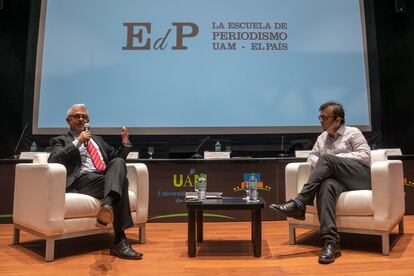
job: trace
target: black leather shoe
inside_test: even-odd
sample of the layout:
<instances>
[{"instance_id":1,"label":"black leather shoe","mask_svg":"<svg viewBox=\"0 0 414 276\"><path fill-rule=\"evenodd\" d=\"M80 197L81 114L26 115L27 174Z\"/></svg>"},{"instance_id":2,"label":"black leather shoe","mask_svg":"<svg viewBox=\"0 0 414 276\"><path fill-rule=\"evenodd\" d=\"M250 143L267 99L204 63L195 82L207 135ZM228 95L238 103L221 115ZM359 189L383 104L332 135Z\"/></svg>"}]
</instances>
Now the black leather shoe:
<instances>
[{"instance_id":1,"label":"black leather shoe","mask_svg":"<svg viewBox=\"0 0 414 276\"><path fill-rule=\"evenodd\" d=\"M127 239L122 239L120 242L113 246L110 250L110 255L116 256L120 258L137 260L142 258L144 254L135 251L132 247Z\"/></svg>"},{"instance_id":2,"label":"black leather shoe","mask_svg":"<svg viewBox=\"0 0 414 276\"><path fill-rule=\"evenodd\" d=\"M297 206L294 200L290 200L284 204L273 204L269 205L269 207L279 213L288 216L286 217L291 217L298 220L305 220L305 216L306 208L301 208Z\"/></svg>"},{"instance_id":3,"label":"black leather shoe","mask_svg":"<svg viewBox=\"0 0 414 276\"><path fill-rule=\"evenodd\" d=\"M339 248L339 244L333 241L328 241L330 242L325 242L325 244L322 250L321 251L318 261L322 264L328 264L334 262L336 258L341 256L341 253Z\"/></svg>"},{"instance_id":4,"label":"black leather shoe","mask_svg":"<svg viewBox=\"0 0 414 276\"><path fill-rule=\"evenodd\" d=\"M113 222L113 208L109 205L105 205L102 205L97 215L97 219L96 226L101 227Z\"/></svg>"}]
</instances>

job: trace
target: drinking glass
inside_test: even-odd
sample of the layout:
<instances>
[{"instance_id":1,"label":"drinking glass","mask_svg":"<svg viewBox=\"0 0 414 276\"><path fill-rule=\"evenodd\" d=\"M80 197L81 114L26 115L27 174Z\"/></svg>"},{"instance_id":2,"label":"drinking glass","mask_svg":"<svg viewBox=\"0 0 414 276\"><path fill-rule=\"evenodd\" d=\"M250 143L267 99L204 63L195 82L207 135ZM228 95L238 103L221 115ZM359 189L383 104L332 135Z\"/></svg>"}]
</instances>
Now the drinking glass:
<instances>
[{"instance_id":1,"label":"drinking glass","mask_svg":"<svg viewBox=\"0 0 414 276\"><path fill-rule=\"evenodd\" d=\"M195 186L194 187L197 194L197 197L199 201L204 201L206 198L206 196L207 182L206 175L203 173L202 172L199 176L198 180L195 182Z\"/></svg>"},{"instance_id":2,"label":"drinking glass","mask_svg":"<svg viewBox=\"0 0 414 276\"><path fill-rule=\"evenodd\" d=\"M149 146L148 149L149 159L152 159L152 156L154 152L154 147L153 146Z\"/></svg>"},{"instance_id":3,"label":"drinking glass","mask_svg":"<svg viewBox=\"0 0 414 276\"><path fill-rule=\"evenodd\" d=\"M249 196L248 201L253 202L259 202L258 197L257 182L250 182L249 185Z\"/></svg>"}]
</instances>

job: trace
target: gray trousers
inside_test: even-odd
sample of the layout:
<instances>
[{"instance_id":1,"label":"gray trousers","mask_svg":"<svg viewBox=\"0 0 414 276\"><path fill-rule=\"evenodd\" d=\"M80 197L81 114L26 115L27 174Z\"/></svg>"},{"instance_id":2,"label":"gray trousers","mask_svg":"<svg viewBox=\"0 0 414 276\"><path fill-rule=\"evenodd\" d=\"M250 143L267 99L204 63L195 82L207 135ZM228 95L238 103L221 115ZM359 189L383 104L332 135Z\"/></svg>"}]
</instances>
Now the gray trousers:
<instances>
[{"instance_id":1,"label":"gray trousers","mask_svg":"<svg viewBox=\"0 0 414 276\"><path fill-rule=\"evenodd\" d=\"M318 217L320 222L320 235L323 240L329 240L339 242L339 236L336 225L336 205L338 197L342 192L356 190L371 190L371 179L370 168L353 159L337 157L333 155L324 154L320 157L309 177L308 181L296 198L306 205L312 205L316 196L317 202Z\"/></svg>"},{"instance_id":2,"label":"gray trousers","mask_svg":"<svg viewBox=\"0 0 414 276\"><path fill-rule=\"evenodd\" d=\"M119 157L118 157L111 160L107 168L103 173L96 172L85 173L78 176L70 187L68 192L76 192L89 195L99 199L105 198L110 192L114 192L118 194L120 200L113 206L114 216L113 228L115 233L117 233L133 226L133 223L131 215L128 191L128 187L127 170L125 160Z\"/></svg>"}]
</instances>

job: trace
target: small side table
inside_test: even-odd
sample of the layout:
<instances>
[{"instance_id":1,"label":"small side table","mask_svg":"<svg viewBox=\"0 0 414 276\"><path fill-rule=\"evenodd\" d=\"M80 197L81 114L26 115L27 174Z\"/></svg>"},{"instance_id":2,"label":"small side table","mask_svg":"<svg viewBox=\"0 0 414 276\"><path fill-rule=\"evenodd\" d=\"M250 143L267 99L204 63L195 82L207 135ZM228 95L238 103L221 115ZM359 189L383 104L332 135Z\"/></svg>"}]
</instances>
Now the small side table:
<instances>
[{"instance_id":1,"label":"small side table","mask_svg":"<svg viewBox=\"0 0 414 276\"><path fill-rule=\"evenodd\" d=\"M265 206L265 202L260 196L257 202L250 202L238 197L224 197L220 199L208 199L202 202L200 201L186 200L186 208L188 212L188 253L189 257L196 257L196 230L197 232L197 242L203 242L203 210L251 210L251 227L252 239L254 247L254 257L261 257L262 228L261 211Z\"/></svg>"}]
</instances>

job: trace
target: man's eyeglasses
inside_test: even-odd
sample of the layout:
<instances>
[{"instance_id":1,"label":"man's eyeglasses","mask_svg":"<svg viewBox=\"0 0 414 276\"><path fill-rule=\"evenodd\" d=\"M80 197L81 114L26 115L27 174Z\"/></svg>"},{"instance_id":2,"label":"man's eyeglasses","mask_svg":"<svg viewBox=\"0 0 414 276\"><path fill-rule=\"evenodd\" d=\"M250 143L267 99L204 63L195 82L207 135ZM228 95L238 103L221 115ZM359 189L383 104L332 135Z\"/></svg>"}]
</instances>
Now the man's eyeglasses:
<instances>
[{"instance_id":1,"label":"man's eyeglasses","mask_svg":"<svg viewBox=\"0 0 414 276\"><path fill-rule=\"evenodd\" d=\"M71 114L73 115L68 116L73 118L77 120L78 120L82 119L86 121L89 121L89 116L85 114Z\"/></svg>"},{"instance_id":2,"label":"man's eyeglasses","mask_svg":"<svg viewBox=\"0 0 414 276\"><path fill-rule=\"evenodd\" d=\"M321 115L317 117L319 118L318 119L321 121L325 121L329 118L335 118L338 116L327 116Z\"/></svg>"}]
</instances>

